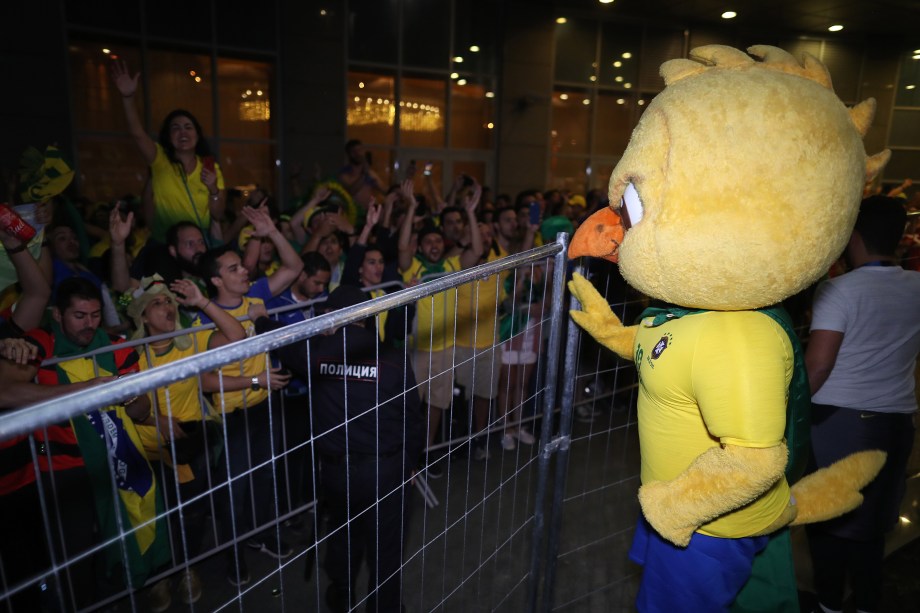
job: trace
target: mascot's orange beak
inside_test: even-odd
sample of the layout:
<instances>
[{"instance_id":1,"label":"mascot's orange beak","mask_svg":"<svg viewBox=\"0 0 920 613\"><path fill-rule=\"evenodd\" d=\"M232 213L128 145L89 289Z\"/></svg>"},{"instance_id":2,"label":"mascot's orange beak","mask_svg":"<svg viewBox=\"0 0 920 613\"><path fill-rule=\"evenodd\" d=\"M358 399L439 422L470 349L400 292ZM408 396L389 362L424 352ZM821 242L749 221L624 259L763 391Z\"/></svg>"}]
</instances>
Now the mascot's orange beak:
<instances>
[{"instance_id":1,"label":"mascot's orange beak","mask_svg":"<svg viewBox=\"0 0 920 613\"><path fill-rule=\"evenodd\" d=\"M593 214L583 222L574 235L568 249L568 255L570 259L582 256L591 256L608 260L614 263L618 262L618 249L624 238L625 230L620 216L610 207L606 207Z\"/></svg>"}]
</instances>

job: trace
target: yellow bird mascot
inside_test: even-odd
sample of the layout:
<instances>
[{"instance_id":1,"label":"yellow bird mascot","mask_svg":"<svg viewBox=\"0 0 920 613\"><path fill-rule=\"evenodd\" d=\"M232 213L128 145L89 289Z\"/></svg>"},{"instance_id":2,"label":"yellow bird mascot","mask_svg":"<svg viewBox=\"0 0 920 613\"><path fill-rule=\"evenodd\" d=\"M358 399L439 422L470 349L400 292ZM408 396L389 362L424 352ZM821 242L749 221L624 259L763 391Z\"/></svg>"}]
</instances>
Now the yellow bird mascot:
<instances>
[{"instance_id":1,"label":"yellow bird mascot","mask_svg":"<svg viewBox=\"0 0 920 613\"><path fill-rule=\"evenodd\" d=\"M637 326L624 326L589 282L576 274L569 286L583 308L571 314L576 322L602 344L635 364L639 375L638 424L641 454L640 520L629 557L645 567L636 605L640 611L798 611L787 525L826 520L857 507L862 499L859 493L884 464L883 452L862 452L800 480L807 454L809 396L800 348L783 309L770 308L819 280L843 251L854 225L864 185L887 163L888 151L867 158L861 139L874 117L875 103L870 99L848 110L834 93L826 66L808 53L799 61L778 47L754 46L746 52L714 44L692 50L689 59L672 59L660 67L666 86L646 110L609 182L610 206L586 220L571 241L569 257L588 255L618 262L622 275L634 288L673 307L646 311Z\"/></svg>"}]
</instances>

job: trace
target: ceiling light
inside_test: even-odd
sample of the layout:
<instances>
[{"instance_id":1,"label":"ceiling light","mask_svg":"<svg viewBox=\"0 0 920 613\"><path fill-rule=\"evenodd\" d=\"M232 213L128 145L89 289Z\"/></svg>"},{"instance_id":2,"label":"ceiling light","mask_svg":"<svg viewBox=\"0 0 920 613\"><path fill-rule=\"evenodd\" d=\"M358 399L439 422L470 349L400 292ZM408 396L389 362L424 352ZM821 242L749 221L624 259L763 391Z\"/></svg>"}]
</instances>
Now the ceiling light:
<instances>
[{"instance_id":1,"label":"ceiling light","mask_svg":"<svg viewBox=\"0 0 920 613\"><path fill-rule=\"evenodd\" d=\"M494 98L495 95L494 92L488 91L485 93L485 97L488 98Z\"/></svg>"},{"instance_id":2,"label":"ceiling light","mask_svg":"<svg viewBox=\"0 0 920 613\"><path fill-rule=\"evenodd\" d=\"M622 66L622 62L618 60L614 62L613 63L613 67L614 67L618 68Z\"/></svg>"},{"instance_id":3,"label":"ceiling light","mask_svg":"<svg viewBox=\"0 0 920 613\"><path fill-rule=\"evenodd\" d=\"M456 72L454 72L450 74L450 78L453 79L457 79L459 78L459 74Z\"/></svg>"},{"instance_id":4,"label":"ceiling light","mask_svg":"<svg viewBox=\"0 0 920 613\"><path fill-rule=\"evenodd\" d=\"M469 49L469 51L475 53L480 51L480 47L477 45L471 45Z\"/></svg>"},{"instance_id":5,"label":"ceiling light","mask_svg":"<svg viewBox=\"0 0 920 613\"><path fill-rule=\"evenodd\" d=\"M602 4L610 4L614 2L614 0L600 0L598 1Z\"/></svg>"},{"instance_id":6,"label":"ceiling light","mask_svg":"<svg viewBox=\"0 0 920 613\"><path fill-rule=\"evenodd\" d=\"M102 51L102 53L106 54L110 54L111 52L112 51L108 48L103 48Z\"/></svg>"},{"instance_id":7,"label":"ceiling light","mask_svg":"<svg viewBox=\"0 0 920 613\"><path fill-rule=\"evenodd\" d=\"M630 59L632 56L633 55L629 52L625 52L622 54L622 58L625 59Z\"/></svg>"},{"instance_id":8,"label":"ceiling light","mask_svg":"<svg viewBox=\"0 0 920 613\"><path fill-rule=\"evenodd\" d=\"M917 53L911 57L913 58L911 59L916 60L920 60L920 53Z\"/></svg>"},{"instance_id":9,"label":"ceiling light","mask_svg":"<svg viewBox=\"0 0 920 613\"><path fill-rule=\"evenodd\" d=\"M194 70L190 70L189 73L189 75L193 77L197 75L196 71Z\"/></svg>"},{"instance_id":10,"label":"ceiling light","mask_svg":"<svg viewBox=\"0 0 920 613\"><path fill-rule=\"evenodd\" d=\"M591 75L589 78L590 81L592 82L596 82L597 78L595 75Z\"/></svg>"},{"instance_id":11,"label":"ceiling light","mask_svg":"<svg viewBox=\"0 0 920 613\"><path fill-rule=\"evenodd\" d=\"M452 60L456 63L462 63L464 60L462 56L455 56Z\"/></svg>"},{"instance_id":12,"label":"ceiling light","mask_svg":"<svg viewBox=\"0 0 920 613\"><path fill-rule=\"evenodd\" d=\"M200 83L201 81L201 77L197 76L194 79L196 83Z\"/></svg>"},{"instance_id":13,"label":"ceiling light","mask_svg":"<svg viewBox=\"0 0 920 613\"><path fill-rule=\"evenodd\" d=\"M614 81L619 83L624 81L624 79L623 77L618 75L614 79Z\"/></svg>"},{"instance_id":14,"label":"ceiling light","mask_svg":"<svg viewBox=\"0 0 920 613\"><path fill-rule=\"evenodd\" d=\"M491 129L490 130L494 128L494 123L492 122L490 122L486 124L487 129Z\"/></svg>"},{"instance_id":15,"label":"ceiling light","mask_svg":"<svg viewBox=\"0 0 920 613\"><path fill-rule=\"evenodd\" d=\"M559 17L556 19L556 23L561 25L567 23L567 19L564 17Z\"/></svg>"},{"instance_id":16,"label":"ceiling light","mask_svg":"<svg viewBox=\"0 0 920 613\"><path fill-rule=\"evenodd\" d=\"M737 13L734 11L726 11L721 14L722 19L731 19L736 17Z\"/></svg>"},{"instance_id":17,"label":"ceiling light","mask_svg":"<svg viewBox=\"0 0 920 613\"><path fill-rule=\"evenodd\" d=\"M639 99L638 101L638 105L641 106L642 106L646 103L645 102L643 99Z\"/></svg>"},{"instance_id":18,"label":"ceiling light","mask_svg":"<svg viewBox=\"0 0 920 613\"><path fill-rule=\"evenodd\" d=\"M621 105L625 104L625 99L621 98L620 98L616 100L617 105Z\"/></svg>"},{"instance_id":19,"label":"ceiling light","mask_svg":"<svg viewBox=\"0 0 920 613\"><path fill-rule=\"evenodd\" d=\"M915 89L916 86L912 84L913 85L907 85L906 88L907 90L911 90Z\"/></svg>"},{"instance_id":20,"label":"ceiling light","mask_svg":"<svg viewBox=\"0 0 920 613\"><path fill-rule=\"evenodd\" d=\"M623 87L627 89L628 89L632 88L632 84L627 82L628 83L624 83Z\"/></svg>"},{"instance_id":21,"label":"ceiling light","mask_svg":"<svg viewBox=\"0 0 920 613\"><path fill-rule=\"evenodd\" d=\"M590 105L590 99L586 98L582 100L583 105Z\"/></svg>"},{"instance_id":22,"label":"ceiling light","mask_svg":"<svg viewBox=\"0 0 920 613\"><path fill-rule=\"evenodd\" d=\"M465 79L459 79L457 82L458 85L465 85L467 84L467 80Z\"/></svg>"},{"instance_id":23,"label":"ceiling light","mask_svg":"<svg viewBox=\"0 0 920 613\"><path fill-rule=\"evenodd\" d=\"M327 13L326 9L321 9L319 14L321 15L319 16L326 16L327 14Z\"/></svg>"},{"instance_id":24,"label":"ceiling light","mask_svg":"<svg viewBox=\"0 0 920 613\"><path fill-rule=\"evenodd\" d=\"M837 24L836 24L829 27L828 26L828 31L833 32L838 32L843 30L845 26Z\"/></svg>"},{"instance_id":25,"label":"ceiling light","mask_svg":"<svg viewBox=\"0 0 920 613\"><path fill-rule=\"evenodd\" d=\"M567 100L569 99L569 95L565 93L561 93L563 94L560 94L560 99L563 100Z\"/></svg>"}]
</instances>

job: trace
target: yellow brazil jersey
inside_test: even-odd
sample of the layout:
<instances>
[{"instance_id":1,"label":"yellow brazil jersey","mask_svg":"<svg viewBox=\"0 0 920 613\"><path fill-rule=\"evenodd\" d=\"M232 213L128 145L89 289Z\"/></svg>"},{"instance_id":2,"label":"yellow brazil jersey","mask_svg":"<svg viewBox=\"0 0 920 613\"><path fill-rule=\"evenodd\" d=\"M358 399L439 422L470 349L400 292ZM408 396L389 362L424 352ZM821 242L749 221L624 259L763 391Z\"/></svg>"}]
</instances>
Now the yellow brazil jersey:
<instances>
[{"instance_id":1,"label":"yellow brazil jersey","mask_svg":"<svg viewBox=\"0 0 920 613\"><path fill-rule=\"evenodd\" d=\"M203 408L199 392L199 383L197 375L157 389L153 409L158 411L163 415L169 415L182 422L202 420L203 409L210 413L210 407L205 403ZM157 354L153 348L141 347L139 353L139 363L141 370L146 370L174 362L180 359L194 355L205 349L210 331L196 333L194 341L187 349L181 349L174 344L162 354ZM163 461L171 466L170 454L163 436L158 434L156 425L136 425L147 459ZM186 464L179 468L179 480L184 483L194 477Z\"/></svg>"},{"instance_id":2,"label":"yellow brazil jersey","mask_svg":"<svg viewBox=\"0 0 920 613\"><path fill-rule=\"evenodd\" d=\"M431 351L439 351L453 347L455 310L455 293L451 291L446 291L418 301L416 307L415 348L420 350ZM419 281L424 273L424 266L418 258L414 257L410 268L402 273L404 282L409 283L415 281ZM444 272L456 272L461 268L459 255L444 259Z\"/></svg>"},{"instance_id":3,"label":"yellow brazil jersey","mask_svg":"<svg viewBox=\"0 0 920 613\"><path fill-rule=\"evenodd\" d=\"M246 389L214 394L213 399L214 408L217 413L231 413L238 409L253 406L267 399L269 392L263 387L256 392L247 387ZM266 355L256 355L244 360L232 363L220 369L224 376L244 376L248 379L260 375L266 368ZM234 318L247 316L250 304L265 304L261 298L244 296L239 306L232 308L221 307ZM245 331L247 336L254 336L256 332L252 320L247 319L240 322ZM202 325L199 317L195 325ZM208 331L213 335L215 329Z\"/></svg>"},{"instance_id":4,"label":"yellow brazil jersey","mask_svg":"<svg viewBox=\"0 0 920 613\"><path fill-rule=\"evenodd\" d=\"M721 444L755 448L767 448L783 442L788 391L793 369L793 350L787 334L771 317L753 311L713 312L690 314L652 328L649 317L640 322L635 345L635 360L640 379L638 406L639 434L642 457L641 483L670 480L679 475L701 453ZM782 478L758 500L702 526L700 532L714 537L737 538L755 534L776 519L787 505L790 497L788 483Z\"/></svg>"},{"instance_id":5,"label":"yellow brazil jersey","mask_svg":"<svg viewBox=\"0 0 920 613\"><path fill-rule=\"evenodd\" d=\"M456 345L461 347L482 349L494 345L499 334L497 318L501 301L505 298L504 282L509 272L505 272L463 285L458 289L457 314ZM486 262L492 262L509 255L498 245L498 254L490 248Z\"/></svg>"},{"instance_id":6,"label":"yellow brazil jersey","mask_svg":"<svg viewBox=\"0 0 920 613\"><path fill-rule=\"evenodd\" d=\"M202 162L198 157L195 169L185 177L181 169L170 161L160 144L156 144L156 155L151 167L151 177L155 206L152 235L156 240L165 243L167 228L180 221L191 221L200 227L206 235L210 224L210 195L207 187L201 180ZM218 189L224 189L224 180L219 165L215 165Z\"/></svg>"}]
</instances>

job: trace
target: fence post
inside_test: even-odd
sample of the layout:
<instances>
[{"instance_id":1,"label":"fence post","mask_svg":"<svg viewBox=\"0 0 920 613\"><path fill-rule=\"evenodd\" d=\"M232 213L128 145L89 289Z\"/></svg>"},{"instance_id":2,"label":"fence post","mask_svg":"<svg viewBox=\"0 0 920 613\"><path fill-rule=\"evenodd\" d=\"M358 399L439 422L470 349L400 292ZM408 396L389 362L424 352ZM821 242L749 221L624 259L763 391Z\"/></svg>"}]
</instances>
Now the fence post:
<instances>
[{"instance_id":1,"label":"fence post","mask_svg":"<svg viewBox=\"0 0 920 613\"><path fill-rule=\"evenodd\" d=\"M564 498L573 420L574 398L578 359L579 331L574 321L566 318L568 323L564 362L562 375L563 389L560 402L561 408L559 431L557 438L559 442L556 463L556 473L550 519L547 537L547 558L544 582L543 603L543 611L550 611L553 603L556 569L563 515ZM575 309L580 306L576 298L572 295L569 308ZM580 265L575 271L582 273Z\"/></svg>"},{"instance_id":2,"label":"fence post","mask_svg":"<svg viewBox=\"0 0 920 613\"><path fill-rule=\"evenodd\" d=\"M542 555L542 539L545 525L544 510L549 474L550 460L559 443L552 435L558 373L558 362L560 353L563 325L567 318L563 308L566 276L568 235L564 233L557 234L556 242L562 246L562 250L555 256L554 263L553 288L549 343L545 368L546 380L543 390L544 405L540 441L541 450L538 462L538 475L535 502L529 585L528 611L537 611L537 600L541 581Z\"/></svg>"}]
</instances>

